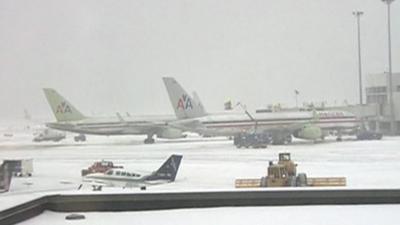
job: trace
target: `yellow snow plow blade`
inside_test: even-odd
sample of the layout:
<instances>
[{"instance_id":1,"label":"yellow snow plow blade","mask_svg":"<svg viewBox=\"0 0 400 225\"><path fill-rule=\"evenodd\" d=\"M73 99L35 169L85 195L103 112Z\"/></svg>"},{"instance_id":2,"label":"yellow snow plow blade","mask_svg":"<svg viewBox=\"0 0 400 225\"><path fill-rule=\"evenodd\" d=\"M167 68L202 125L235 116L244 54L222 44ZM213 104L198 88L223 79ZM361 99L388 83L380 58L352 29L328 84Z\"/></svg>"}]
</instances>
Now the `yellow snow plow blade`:
<instances>
[{"instance_id":1,"label":"yellow snow plow blade","mask_svg":"<svg viewBox=\"0 0 400 225\"><path fill-rule=\"evenodd\" d=\"M346 186L346 178L344 177L315 177L311 178L307 178L307 186L313 187L314 186Z\"/></svg>"}]
</instances>

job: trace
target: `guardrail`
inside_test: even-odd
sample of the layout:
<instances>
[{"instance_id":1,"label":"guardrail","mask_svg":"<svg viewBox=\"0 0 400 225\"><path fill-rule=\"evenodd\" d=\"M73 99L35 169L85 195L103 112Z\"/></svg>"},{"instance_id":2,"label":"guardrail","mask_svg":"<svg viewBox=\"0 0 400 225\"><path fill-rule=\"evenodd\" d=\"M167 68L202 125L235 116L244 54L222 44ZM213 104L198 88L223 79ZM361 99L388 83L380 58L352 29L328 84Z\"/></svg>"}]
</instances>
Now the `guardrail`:
<instances>
[{"instance_id":1,"label":"guardrail","mask_svg":"<svg viewBox=\"0 0 400 225\"><path fill-rule=\"evenodd\" d=\"M0 224L12 224L20 222L40 214L45 210L61 212L115 211L163 210L168 209L218 207L247 206L271 206L316 205L333 205L356 204L400 204L400 189L370 189L368 190L297 190L235 191L213 192L187 192L165 193L146 193L146 192L130 194L103 194L51 195L40 198L8 209L0 212Z\"/></svg>"}]
</instances>

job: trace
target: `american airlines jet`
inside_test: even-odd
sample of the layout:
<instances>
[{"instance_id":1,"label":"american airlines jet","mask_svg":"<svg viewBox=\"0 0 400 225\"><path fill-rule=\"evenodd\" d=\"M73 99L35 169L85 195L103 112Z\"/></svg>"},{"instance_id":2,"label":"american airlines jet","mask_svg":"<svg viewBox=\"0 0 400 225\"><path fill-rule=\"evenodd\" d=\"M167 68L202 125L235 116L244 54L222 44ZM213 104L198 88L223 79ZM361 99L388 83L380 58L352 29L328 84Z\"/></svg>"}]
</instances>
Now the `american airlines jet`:
<instances>
[{"instance_id":1,"label":"american airlines jet","mask_svg":"<svg viewBox=\"0 0 400 225\"><path fill-rule=\"evenodd\" d=\"M163 80L167 90L172 105L179 120L170 123L171 126L209 136L235 136L242 133L255 132L265 132L270 134L274 144L283 144L291 141L291 135L300 139L313 140L322 139L331 132L338 133L338 141L342 133L353 132L359 127L359 121L353 114L343 111L316 111L294 112L283 112L267 113L251 115L247 113L227 114L212 114L206 113L203 106L199 100L194 105L193 101L179 83L173 77L164 77ZM198 96L194 98L199 99Z\"/></svg>"},{"instance_id":2,"label":"american airlines jet","mask_svg":"<svg viewBox=\"0 0 400 225\"><path fill-rule=\"evenodd\" d=\"M85 141L86 139L85 134L104 135L147 135L147 137L144 141L144 143L149 144L156 142L153 137L155 134L158 138L175 139L184 137L182 130L166 125L170 122L176 120L176 117L172 116L128 116L124 118L118 114L114 117L88 117L84 115L78 110L67 100L63 97L54 89L46 88L44 92L50 106L56 118L57 122L46 123L49 128L81 134L75 137L75 141Z\"/></svg>"}]
</instances>

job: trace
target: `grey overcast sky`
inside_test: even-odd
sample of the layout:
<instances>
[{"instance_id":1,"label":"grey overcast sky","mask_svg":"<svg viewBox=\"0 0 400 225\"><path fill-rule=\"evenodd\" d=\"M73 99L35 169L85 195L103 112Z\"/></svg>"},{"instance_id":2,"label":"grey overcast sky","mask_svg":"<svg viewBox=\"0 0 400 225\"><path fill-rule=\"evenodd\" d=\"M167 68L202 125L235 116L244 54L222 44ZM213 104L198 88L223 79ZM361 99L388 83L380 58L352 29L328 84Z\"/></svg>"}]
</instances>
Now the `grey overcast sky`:
<instances>
[{"instance_id":1,"label":"grey overcast sky","mask_svg":"<svg viewBox=\"0 0 400 225\"><path fill-rule=\"evenodd\" d=\"M0 97L1 107L0 114L1 118L22 117L24 107L35 116L53 118L41 88L51 87L56 89L84 113L89 115L93 112L113 115L116 111L134 114L173 114L161 77L174 76L188 91L196 90L208 111L222 110L223 102L228 99L245 103L250 110L272 103L280 103L290 106L295 105L293 89L300 90L300 101L313 101L342 102L346 98L351 104L358 100L357 77L356 21L351 12L356 9L364 11L362 19L362 52L364 74L387 71L387 22L386 5L379 0L283 0L279 1L259 0L167 0L70 0L66 1L48 0L0 0ZM400 0L392 3L392 27L393 71L400 71Z\"/></svg>"}]
</instances>

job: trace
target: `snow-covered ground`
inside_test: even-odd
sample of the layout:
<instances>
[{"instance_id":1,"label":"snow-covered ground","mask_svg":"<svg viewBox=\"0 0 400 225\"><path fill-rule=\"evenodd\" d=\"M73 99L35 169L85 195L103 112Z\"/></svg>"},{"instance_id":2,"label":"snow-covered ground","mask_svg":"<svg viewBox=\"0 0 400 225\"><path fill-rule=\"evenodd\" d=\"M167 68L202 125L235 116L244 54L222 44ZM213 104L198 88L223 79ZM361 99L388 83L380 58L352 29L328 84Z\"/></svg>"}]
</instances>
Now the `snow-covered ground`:
<instances>
[{"instance_id":1,"label":"snow-covered ground","mask_svg":"<svg viewBox=\"0 0 400 225\"><path fill-rule=\"evenodd\" d=\"M315 144L298 140L293 144L285 146L270 146L266 149L236 149L227 138L209 138L205 139L194 136L187 139L175 140L159 140L153 145L147 145L141 144L145 136L108 137L88 136L87 143L74 143L71 135L59 143L33 143L31 134L17 133L12 137L0 136L0 159L27 158L32 158L34 165L34 175L30 178L13 178L10 192L0 195L0 209L7 208L18 203L50 193L84 193L91 192L90 187L86 187L82 190L76 190L81 183L80 171L99 159L109 160L130 170L151 171L156 170L169 155L174 153L183 154L183 160L175 182L163 185L149 187L147 191L188 191L203 190L207 191L233 189L235 178L258 178L266 174L269 160L276 160L279 152L290 152L293 158L298 164L298 172L305 172L310 176L347 176L347 188L400 188L400 137L386 137L380 141L356 141L348 139L340 143L330 139L323 143ZM356 208L356 214L361 208L368 211L386 209L391 212L399 206L365 206ZM137 192L137 189L106 188L102 192ZM200 215L206 212L217 213L222 209L198 210L189 210ZM258 217L259 221L280 221L273 220L265 213ZM136 212L137 217L145 220L151 212ZM47 216L57 218L65 215L48 212L39 217ZM307 207L302 208L296 215L300 217L307 214ZM333 208L347 215L345 207ZM316 212L330 210L325 207L316 207ZM164 214L159 218L170 218L170 213L158 212ZM177 215L187 212L184 210L177 210ZM235 209L227 209L232 214L236 214ZM100 218L107 214L92 214ZM279 212L282 207L277 207L272 210ZM267 208L256 208L261 212ZM122 217L129 214L119 213ZM253 211L246 207L245 211Z\"/></svg>"}]
</instances>

